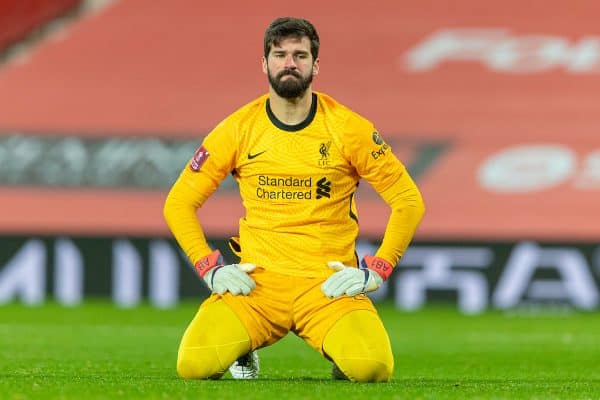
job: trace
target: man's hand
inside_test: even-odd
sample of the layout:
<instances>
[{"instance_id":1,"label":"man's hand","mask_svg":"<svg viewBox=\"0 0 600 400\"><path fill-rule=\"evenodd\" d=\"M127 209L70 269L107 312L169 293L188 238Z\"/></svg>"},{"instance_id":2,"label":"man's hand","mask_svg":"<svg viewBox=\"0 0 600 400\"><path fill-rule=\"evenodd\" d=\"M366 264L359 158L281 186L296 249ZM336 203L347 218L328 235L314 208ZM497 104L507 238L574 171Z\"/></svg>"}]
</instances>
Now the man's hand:
<instances>
[{"instance_id":1,"label":"man's hand","mask_svg":"<svg viewBox=\"0 0 600 400\"><path fill-rule=\"evenodd\" d=\"M331 261L327 263L329 267L337 271L324 282L321 288L327 297L334 298L339 297L345 294L351 296L376 290L391 273L393 268L391 264L381 258L367 255L362 261L360 268L349 267L338 261Z\"/></svg>"},{"instance_id":2,"label":"man's hand","mask_svg":"<svg viewBox=\"0 0 600 400\"><path fill-rule=\"evenodd\" d=\"M211 270L204 276L204 280L213 293L223 294L227 291L234 295L242 294L247 295L256 287L255 283L247 273L255 269L256 265L248 263L243 264L234 264L219 266Z\"/></svg>"},{"instance_id":3,"label":"man's hand","mask_svg":"<svg viewBox=\"0 0 600 400\"><path fill-rule=\"evenodd\" d=\"M202 277L211 291L218 294L229 292L234 295L242 294L247 295L256 287L255 283L248 274L256 268L255 264L246 263L242 264L237 264L223 265L222 257L218 249L214 252L203 258L195 264L195 269L200 277Z\"/></svg>"},{"instance_id":4,"label":"man's hand","mask_svg":"<svg viewBox=\"0 0 600 400\"><path fill-rule=\"evenodd\" d=\"M382 277L376 272L367 268L362 268L348 267L338 261L329 261L327 266L337 271L325 281L321 287L322 290L327 297L336 298L345 294L351 296L376 290L383 282Z\"/></svg>"}]
</instances>

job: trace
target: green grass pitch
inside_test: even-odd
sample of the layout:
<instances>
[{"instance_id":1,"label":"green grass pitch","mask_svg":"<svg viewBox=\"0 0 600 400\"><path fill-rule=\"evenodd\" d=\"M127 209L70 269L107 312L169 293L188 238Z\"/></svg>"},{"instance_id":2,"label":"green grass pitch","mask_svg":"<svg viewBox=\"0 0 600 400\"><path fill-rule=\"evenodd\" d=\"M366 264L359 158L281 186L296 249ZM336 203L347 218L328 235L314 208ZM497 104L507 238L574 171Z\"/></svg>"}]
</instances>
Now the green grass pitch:
<instances>
[{"instance_id":1,"label":"green grass pitch","mask_svg":"<svg viewBox=\"0 0 600 400\"><path fill-rule=\"evenodd\" d=\"M600 315L596 313L566 313L538 315L492 312L477 316L463 316L452 307L431 307L415 313L400 312L391 305L377 305L390 334L396 362L393 380L388 384L356 384L330 380L330 364L293 334L270 347L259 350L261 361L261 377L255 381L235 381L227 374L221 381L183 381L175 373L176 351L181 334L196 310L196 304L186 303L172 310L159 310L147 306L126 310L115 308L111 303L99 301L71 309L51 304L40 307L30 308L15 304L0 306L0 399L290 399L462 399L466 398L495 399L600 399Z\"/></svg>"}]
</instances>

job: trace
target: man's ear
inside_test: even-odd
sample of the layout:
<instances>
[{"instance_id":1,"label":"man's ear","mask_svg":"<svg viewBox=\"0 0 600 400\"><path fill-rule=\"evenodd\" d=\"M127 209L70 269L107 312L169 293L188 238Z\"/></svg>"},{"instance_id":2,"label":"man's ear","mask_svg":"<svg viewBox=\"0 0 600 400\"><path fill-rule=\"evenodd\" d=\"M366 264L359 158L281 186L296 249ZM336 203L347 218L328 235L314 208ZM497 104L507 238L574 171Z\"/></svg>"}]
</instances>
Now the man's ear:
<instances>
[{"instance_id":1,"label":"man's ear","mask_svg":"<svg viewBox=\"0 0 600 400\"><path fill-rule=\"evenodd\" d=\"M313 66L313 73L312 71L313 76L314 76L318 75L320 66L319 67L320 59L318 58L314 61Z\"/></svg>"},{"instance_id":2,"label":"man's ear","mask_svg":"<svg viewBox=\"0 0 600 400\"><path fill-rule=\"evenodd\" d=\"M263 73L267 74L268 72L267 65L267 61L265 57L263 55L261 58L262 69Z\"/></svg>"}]
</instances>

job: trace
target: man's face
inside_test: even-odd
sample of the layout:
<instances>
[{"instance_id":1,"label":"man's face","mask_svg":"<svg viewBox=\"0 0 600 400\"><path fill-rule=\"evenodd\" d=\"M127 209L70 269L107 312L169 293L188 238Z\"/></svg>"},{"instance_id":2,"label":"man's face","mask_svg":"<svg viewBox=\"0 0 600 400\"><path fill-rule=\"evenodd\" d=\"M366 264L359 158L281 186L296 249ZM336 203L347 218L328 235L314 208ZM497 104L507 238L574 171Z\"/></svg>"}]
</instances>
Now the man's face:
<instances>
[{"instance_id":1,"label":"man's face","mask_svg":"<svg viewBox=\"0 0 600 400\"><path fill-rule=\"evenodd\" d=\"M280 40L279 46L273 45L267 58L262 60L263 70L267 75L270 84L274 91L280 96L284 98L295 98L303 95L310 86L314 75L318 74L318 59L314 61L310 49L310 40L306 37L298 38L291 37Z\"/></svg>"}]
</instances>

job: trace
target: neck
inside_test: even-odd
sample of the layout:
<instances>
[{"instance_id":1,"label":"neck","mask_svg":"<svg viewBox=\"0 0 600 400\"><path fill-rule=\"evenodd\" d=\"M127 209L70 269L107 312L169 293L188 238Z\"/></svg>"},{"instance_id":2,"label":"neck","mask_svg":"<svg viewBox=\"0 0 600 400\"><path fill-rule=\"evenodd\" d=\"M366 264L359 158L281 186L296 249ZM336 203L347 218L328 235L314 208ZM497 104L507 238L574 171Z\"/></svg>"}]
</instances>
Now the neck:
<instances>
[{"instance_id":1,"label":"neck","mask_svg":"<svg viewBox=\"0 0 600 400\"><path fill-rule=\"evenodd\" d=\"M312 92L310 89L306 90L304 94L298 97L289 99L278 96L271 87L269 94L269 101L271 110L277 119L288 125L295 125L300 123L306 119L310 111L312 103Z\"/></svg>"}]
</instances>

